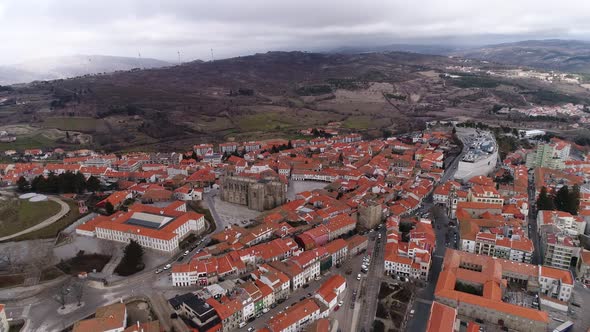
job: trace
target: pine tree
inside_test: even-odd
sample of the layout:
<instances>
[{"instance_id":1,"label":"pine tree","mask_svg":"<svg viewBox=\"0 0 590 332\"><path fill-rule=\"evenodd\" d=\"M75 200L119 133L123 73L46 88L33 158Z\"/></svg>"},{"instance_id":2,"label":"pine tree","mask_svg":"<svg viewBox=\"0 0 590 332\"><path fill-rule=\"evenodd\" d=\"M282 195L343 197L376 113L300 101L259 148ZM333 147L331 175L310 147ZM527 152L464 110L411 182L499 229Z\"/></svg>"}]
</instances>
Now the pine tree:
<instances>
[{"instance_id":1,"label":"pine tree","mask_svg":"<svg viewBox=\"0 0 590 332\"><path fill-rule=\"evenodd\" d=\"M537 201L537 206L538 210L554 210L555 208L553 201L549 196L546 187L542 187L542 188Z\"/></svg>"},{"instance_id":2,"label":"pine tree","mask_svg":"<svg viewBox=\"0 0 590 332\"><path fill-rule=\"evenodd\" d=\"M105 205L105 210L108 215L110 215L114 213L114 207L112 203L108 201L107 201Z\"/></svg>"},{"instance_id":3,"label":"pine tree","mask_svg":"<svg viewBox=\"0 0 590 332\"><path fill-rule=\"evenodd\" d=\"M579 185L575 184L572 188L572 190L570 190L569 195L567 207L567 212L571 213L573 215L577 215L580 203L580 189Z\"/></svg>"},{"instance_id":4,"label":"pine tree","mask_svg":"<svg viewBox=\"0 0 590 332\"><path fill-rule=\"evenodd\" d=\"M554 201L555 205L555 208L560 211L568 211L569 205L570 196L569 189L567 185L564 185L559 189L555 195Z\"/></svg>"},{"instance_id":5,"label":"pine tree","mask_svg":"<svg viewBox=\"0 0 590 332\"><path fill-rule=\"evenodd\" d=\"M86 182L86 189L89 191L94 192L100 190L100 180L97 178L93 176L90 176Z\"/></svg>"},{"instance_id":6,"label":"pine tree","mask_svg":"<svg viewBox=\"0 0 590 332\"><path fill-rule=\"evenodd\" d=\"M17 185L18 191L23 192L29 190L29 183L24 176L21 176L17 181Z\"/></svg>"}]
</instances>

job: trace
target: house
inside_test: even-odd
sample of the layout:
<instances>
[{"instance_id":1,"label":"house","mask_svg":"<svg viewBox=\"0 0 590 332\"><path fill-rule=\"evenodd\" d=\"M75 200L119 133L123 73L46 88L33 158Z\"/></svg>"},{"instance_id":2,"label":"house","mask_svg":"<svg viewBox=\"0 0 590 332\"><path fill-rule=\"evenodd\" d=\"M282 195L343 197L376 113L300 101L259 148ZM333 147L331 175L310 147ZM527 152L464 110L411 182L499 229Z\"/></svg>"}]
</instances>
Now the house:
<instances>
[{"instance_id":1,"label":"house","mask_svg":"<svg viewBox=\"0 0 590 332\"><path fill-rule=\"evenodd\" d=\"M199 331L207 331L213 327L221 323L221 321L214 308L196 295L192 293L188 293L181 295L177 295L169 300L169 302L174 309L181 315L192 321L197 327Z\"/></svg>"},{"instance_id":2,"label":"house","mask_svg":"<svg viewBox=\"0 0 590 332\"><path fill-rule=\"evenodd\" d=\"M298 302L288 309L283 312L276 315L266 323L266 329L271 332L279 332L283 331L288 332L297 332L301 331L309 324L321 318L320 306L316 302L314 299L309 298L299 302Z\"/></svg>"},{"instance_id":3,"label":"house","mask_svg":"<svg viewBox=\"0 0 590 332\"><path fill-rule=\"evenodd\" d=\"M123 332L125 329L127 321L127 312L125 304L121 302L122 303L116 303L97 308L95 317L90 319L79 321L75 323L72 332Z\"/></svg>"},{"instance_id":4,"label":"house","mask_svg":"<svg viewBox=\"0 0 590 332\"><path fill-rule=\"evenodd\" d=\"M5 308L5 306L4 304L0 304L0 332L8 332L9 330L9 323L7 319Z\"/></svg>"},{"instance_id":5,"label":"house","mask_svg":"<svg viewBox=\"0 0 590 332\"><path fill-rule=\"evenodd\" d=\"M336 274L326 280L320 287L315 294L315 298L329 308L329 310L333 310L336 306L338 302L339 298L346 288L346 279L342 275Z\"/></svg>"}]
</instances>

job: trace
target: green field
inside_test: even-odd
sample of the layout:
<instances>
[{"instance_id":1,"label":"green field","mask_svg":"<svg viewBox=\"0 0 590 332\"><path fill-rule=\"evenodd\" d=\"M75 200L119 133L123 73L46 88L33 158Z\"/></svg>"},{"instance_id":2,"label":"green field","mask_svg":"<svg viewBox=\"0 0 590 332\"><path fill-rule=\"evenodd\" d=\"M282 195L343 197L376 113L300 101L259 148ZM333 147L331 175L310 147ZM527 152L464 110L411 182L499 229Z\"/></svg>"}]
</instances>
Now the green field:
<instances>
[{"instance_id":1,"label":"green field","mask_svg":"<svg viewBox=\"0 0 590 332\"><path fill-rule=\"evenodd\" d=\"M375 124L373 120L370 116L352 116L348 118L343 122L343 126L350 129L365 129L372 128Z\"/></svg>"},{"instance_id":2,"label":"green field","mask_svg":"<svg viewBox=\"0 0 590 332\"><path fill-rule=\"evenodd\" d=\"M78 209L78 205L74 202L66 201L70 207L70 211L66 215L56 222L44 228L22 235L11 240L14 241L20 241L40 239L55 238L59 232L80 218L80 214Z\"/></svg>"},{"instance_id":3,"label":"green field","mask_svg":"<svg viewBox=\"0 0 590 332\"><path fill-rule=\"evenodd\" d=\"M277 112L262 112L254 114L241 116L236 119L237 125L244 131L263 131L287 128L293 126L297 121L289 115Z\"/></svg>"},{"instance_id":4,"label":"green field","mask_svg":"<svg viewBox=\"0 0 590 332\"><path fill-rule=\"evenodd\" d=\"M44 149L42 148L52 147L56 142L42 134L37 134L30 136L18 136L16 142L4 143L0 143L0 151L13 150L18 150L38 148Z\"/></svg>"},{"instance_id":5,"label":"green field","mask_svg":"<svg viewBox=\"0 0 590 332\"><path fill-rule=\"evenodd\" d=\"M0 237L10 235L31 227L58 213L60 210L60 205L53 201L31 202L27 200L9 199L10 200L0 201Z\"/></svg>"},{"instance_id":6,"label":"green field","mask_svg":"<svg viewBox=\"0 0 590 332\"><path fill-rule=\"evenodd\" d=\"M63 130L77 131L84 132L94 132L98 128L104 126L104 121L102 120L89 117L49 117L51 118L46 118L42 124L43 127L48 128L55 128Z\"/></svg>"}]
</instances>

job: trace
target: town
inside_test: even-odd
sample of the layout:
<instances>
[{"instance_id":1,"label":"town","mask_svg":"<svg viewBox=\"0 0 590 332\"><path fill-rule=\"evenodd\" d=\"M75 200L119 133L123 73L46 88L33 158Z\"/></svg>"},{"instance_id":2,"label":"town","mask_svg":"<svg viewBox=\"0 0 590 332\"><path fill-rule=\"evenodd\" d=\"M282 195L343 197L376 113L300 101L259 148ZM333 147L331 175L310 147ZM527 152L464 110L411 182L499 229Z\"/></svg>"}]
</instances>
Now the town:
<instances>
[{"instance_id":1,"label":"town","mask_svg":"<svg viewBox=\"0 0 590 332\"><path fill-rule=\"evenodd\" d=\"M22 205L46 218L39 224L0 235L7 245L0 257L11 266L22 266L20 270L0 275L0 280L19 275L22 280L0 292L0 332L18 323L26 331L401 331L561 331L587 331L590 321L581 304L590 303L590 186L590 154L587 148L557 137L533 142L533 147L501 153L494 132L453 123L387 138L367 140L357 133L340 133L330 128L312 128L301 132L310 138L196 144L188 151L161 153L133 152L109 155L90 150L34 149L4 151L9 161L0 165L0 207L15 209L17 216ZM19 251L31 252L34 267L19 263ZM54 227L51 234L39 235L44 227Z\"/></svg>"}]
</instances>

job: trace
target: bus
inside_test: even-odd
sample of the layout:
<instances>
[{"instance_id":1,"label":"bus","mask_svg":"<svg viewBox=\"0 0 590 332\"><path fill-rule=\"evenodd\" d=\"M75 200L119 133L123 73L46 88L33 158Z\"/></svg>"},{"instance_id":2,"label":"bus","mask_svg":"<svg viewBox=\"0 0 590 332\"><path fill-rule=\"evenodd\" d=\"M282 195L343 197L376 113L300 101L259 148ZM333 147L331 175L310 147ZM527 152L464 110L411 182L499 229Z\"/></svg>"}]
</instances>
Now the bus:
<instances>
[{"instance_id":1,"label":"bus","mask_svg":"<svg viewBox=\"0 0 590 332\"><path fill-rule=\"evenodd\" d=\"M574 325L572 321L566 321L554 329L553 332L565 332L571 330L571 329L573 326Z\"/></svg>"}]
</instances>

